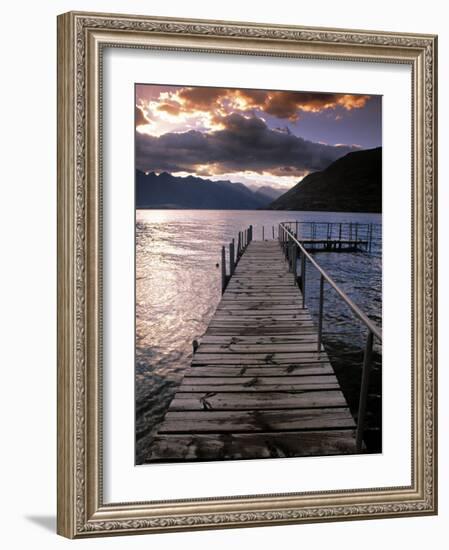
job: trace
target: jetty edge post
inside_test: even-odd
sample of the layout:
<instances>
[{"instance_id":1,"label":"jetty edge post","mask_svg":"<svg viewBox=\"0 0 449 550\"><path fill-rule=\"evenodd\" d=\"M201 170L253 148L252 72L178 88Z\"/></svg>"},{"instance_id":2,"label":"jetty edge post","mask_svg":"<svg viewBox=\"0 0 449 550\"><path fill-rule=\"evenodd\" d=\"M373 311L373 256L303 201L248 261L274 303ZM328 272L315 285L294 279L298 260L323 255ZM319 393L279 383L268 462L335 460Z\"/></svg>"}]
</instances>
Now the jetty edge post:
<instances>
[{"instance_id":1,"label":"jetty edge post","mask_svg":"<svg viewBox=\"0 0 449 550\"><path fill-rule=\"evenodd\" d=\"M229 245L230 265L230 277L234 274L235 266L235 242L234 238L233 238Z\"/></svg>"},{"instance_id":2,"label":"jetty edge post","mask_svg":"<svg viewBox=\"0 0 449 550\"><path fill-rule=\"evenodd\" d=\"M221 255L221 274L222 290L222 294L223 294L226 288L226 282L227 284L226 277L226 257L225 246L222 246Z\"/></svg>"}]
</instances>

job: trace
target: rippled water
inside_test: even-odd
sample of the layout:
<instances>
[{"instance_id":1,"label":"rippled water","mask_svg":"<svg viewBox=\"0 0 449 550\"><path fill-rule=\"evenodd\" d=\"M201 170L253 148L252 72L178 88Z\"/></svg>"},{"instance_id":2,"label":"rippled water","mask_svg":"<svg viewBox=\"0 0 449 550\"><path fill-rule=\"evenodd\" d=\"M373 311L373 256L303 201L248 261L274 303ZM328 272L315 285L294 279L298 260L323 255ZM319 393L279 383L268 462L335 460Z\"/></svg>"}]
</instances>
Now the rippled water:
<instances>
[{"instance_id":1,"label":"rippled water","mask_svg":"<svg viewBox=\"0 0 449 550\"><path fill-rule=\"evenodd\" d=\"M152 210L138 210L136 214L136 464L142 463L144 453L151 442L190 361L192 352L192 341L204 333L221 297L220 261L222 245L227 243L250 224L254 226L254 239L262 239L262 225L265 225L265 238L272 238L272 226L286 220L326 222L340 222L381 223L381 215L371 214L255 211ZM332 290L325 291L324 343L333 363L351 409L356 412L360 375L360 367L365 334L348 309ZM342 253L316 252L315 256L324 269L328 271L354 301L380 326L381 322L381 233L379 225L371 253ZM381 356L377 355L370 395L368 422L373 429L368 441L372 451L380 451L381 371ZM313 269L308 269L306 302L314 316L317 312L319 281Z\"/></svg>"}]
</instances>

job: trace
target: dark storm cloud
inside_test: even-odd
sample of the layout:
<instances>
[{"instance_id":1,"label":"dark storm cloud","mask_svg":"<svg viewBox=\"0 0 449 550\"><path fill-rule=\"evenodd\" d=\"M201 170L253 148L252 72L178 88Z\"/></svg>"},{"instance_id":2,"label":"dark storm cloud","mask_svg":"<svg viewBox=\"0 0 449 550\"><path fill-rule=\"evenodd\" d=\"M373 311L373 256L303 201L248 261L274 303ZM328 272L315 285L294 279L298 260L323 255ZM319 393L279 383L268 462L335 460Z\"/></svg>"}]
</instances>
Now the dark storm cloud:
<instances>
[{"instance_id":1,"label":"dark storm cloud","mask_svg":"<svg viewBox=\"0 0 449 550\"><path fill-rule=\"evenodd\" d=\"M136 158L137 168L144 171L193 172L199 170L213 174L250 170L260 173L266 172L279 175L301 176L311 171L321 170L338 158L355 149L348 146L333 146L307 141L302 138L289 133L270 129L263 120L257 117L246 118L238 113L220 119L225 129L208 133L193 131L181 133L167 133L158 137L137 133L136 140Z\"/></svg>"}]
</instances>

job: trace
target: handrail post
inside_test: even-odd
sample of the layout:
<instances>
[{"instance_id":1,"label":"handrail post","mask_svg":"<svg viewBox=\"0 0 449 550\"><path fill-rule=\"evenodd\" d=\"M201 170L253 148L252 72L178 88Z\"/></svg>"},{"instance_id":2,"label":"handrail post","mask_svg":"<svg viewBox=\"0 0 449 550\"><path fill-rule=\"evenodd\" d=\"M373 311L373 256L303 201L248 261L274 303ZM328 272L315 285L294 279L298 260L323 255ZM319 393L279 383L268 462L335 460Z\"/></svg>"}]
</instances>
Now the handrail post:
<instances>
[{"instance_id":1,"label":"handrail post","mask_svg":"<svg viewBox=\"0 0 449 550\"><path fill-rule=\"evenodd\" d=\"M262 241L266 240L265 239L264 232L264 225L262 225Z\"/></svg>"},{"instance_id":2,"label":"handrail post","mask_svg":"<svg viewBox=\"0 0 449 550\"><path fill-rule=\"evenodd\" d=\"M356 435L356 451L360 452L362 448L363 440L365 418L370 375L371 371L372 361L373 339L373 333L369 330L367 338L363 361L361 385L360 393Z\"/></svg>"},{"instance_id":3,"label":"handrail post","mask_svg":"<svg viewBox=\"0 0 449 550\"><path fill-rule=\"evenodd\" d=\"M321 350L322 335L323 317L324 294L324 278L321 274L320 281L319 308L318 331L317 352L319 353Z\"/></svg>"},{"instance_id":4,"label":"handrail post","mask_svg":"<svg viewBox=\"0 0 449 550\"><path fill-rule=\"evenodd\" d=\"M288 240L288 260L289 272L292 272L292 241L289 235Z\"/></svg>"},{"instance_id":5,"label":"handrail post","mask_svg":"<svg viewBox=\"0 0 449 550\"><path fill-rule=\"evenodd\" d=\"M294 279L294 284L296 284L297 272L297 248L296 244L293 240L292 243L292 268Z\"/></svg>"},{"instance_id":6,"label":"handrail post","mask_svg":"<svg viewBox=\"0 0 449 550\"><path fill-rule=\"evenodd\" d=\"M234 273L235 267L235 242L233 238L229 246L230 260L230 275L231 277Z\"/></svg>"},{"instance_id":7,"label":"handrail post","mask_svg":"<svg viewBox=\"0 0 449 550\"><path fill-rule=\"evenodd\" d=\"M287 246L287 234L284 226L282 226L282 240L284 255L287 260L288 255Z\"/></svg>"},{"instance_id":8,"label":"handrail post","mask_svg":"<svg viewBox=\"0 0 449 550\"><path fill-rule=\"evenodd\" d=\"M221 269L222 289L222 294L224 293L226 286L226 259L225 246L222 246L221 257Z\"/></svg>"},{"instance_id":9,"label":"handrail post","mask_svg":"<svg viewBox=\"0 0 449 550\"><path fill-rule=\"evenodd\" d=\"M306 258L304 253L302 253L301 256L301 283L302 299L302 303L303 309L305 306L305 297L306 291L305 293L306 286L305 288L306 272Z\"/></svg>"}]
</instances>

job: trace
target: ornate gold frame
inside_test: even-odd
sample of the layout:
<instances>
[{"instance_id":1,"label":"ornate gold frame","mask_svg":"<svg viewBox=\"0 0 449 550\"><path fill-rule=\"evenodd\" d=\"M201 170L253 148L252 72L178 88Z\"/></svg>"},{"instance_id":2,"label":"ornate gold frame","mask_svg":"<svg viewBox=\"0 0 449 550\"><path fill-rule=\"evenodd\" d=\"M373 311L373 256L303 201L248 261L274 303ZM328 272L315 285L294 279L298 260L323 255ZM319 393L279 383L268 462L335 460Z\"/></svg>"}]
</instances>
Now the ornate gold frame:
<instances>
[{"instance_id":1,"label":"ornate gold frame","mask_svg":"<svg viewBox=\"0 0 449 550\"><path fill-rule=\"evenodd\" d=\"M437 37L432 35L403 34L258 24L71 12L58 17L58 522L58 533L73 538L100 535L268 525L306 522L435 514L437 507L436 384L436 79ZM413 154L413 247L412 256L413 292L412 485L405 487L295 494L218 498L200 500L138 503L104 504L102 499L101 324L101 156L100 152L101 52L105 45L117 47L149 48L258 55L302 57L409 64L412 68Z\"/></svg>"}]
</instances>

